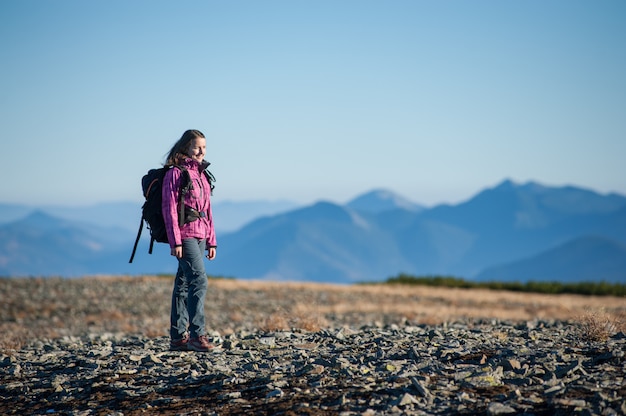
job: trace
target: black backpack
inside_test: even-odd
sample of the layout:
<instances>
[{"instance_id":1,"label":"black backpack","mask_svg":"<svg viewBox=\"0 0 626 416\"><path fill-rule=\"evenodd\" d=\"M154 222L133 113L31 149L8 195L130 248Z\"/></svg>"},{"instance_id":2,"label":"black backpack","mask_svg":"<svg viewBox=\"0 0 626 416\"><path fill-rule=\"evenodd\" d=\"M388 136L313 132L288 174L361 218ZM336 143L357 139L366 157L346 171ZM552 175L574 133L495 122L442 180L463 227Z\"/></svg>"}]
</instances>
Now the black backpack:
<instances>
[{"instance_id":1,"label":"black backpack","mask_svg":"<svg viewBox=\"0 0 626 416\"><path fill-rule=\"evenodd\" d=\"M142 215L139 228L130 259L129 264L133 261L143 228L144 220L150 232L150 240L149 253L152 254L154 242L168 243L168 239L162 211L162 189L163 179L167 171L172 168L176 168L180 169L183 176L178 202L179 224L183 223L185 217L184 210L184 200L186 193L192 189L192 184L189 173L183 166L170 166L150 170L142 178L142 188L145 201L142 207ZM215 178L209 171L205 169L204 173L209 181L211 192L213 191Z\"/></svg>"}]
</instances>

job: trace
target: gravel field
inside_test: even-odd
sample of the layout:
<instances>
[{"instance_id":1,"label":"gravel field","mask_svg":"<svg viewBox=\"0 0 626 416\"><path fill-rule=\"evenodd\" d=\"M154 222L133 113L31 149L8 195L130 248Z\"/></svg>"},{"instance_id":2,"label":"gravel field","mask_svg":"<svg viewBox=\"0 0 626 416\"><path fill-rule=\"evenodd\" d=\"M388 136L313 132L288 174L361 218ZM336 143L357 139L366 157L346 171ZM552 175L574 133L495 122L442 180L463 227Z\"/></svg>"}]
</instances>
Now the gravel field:
<instances>
[{"instance_id":1,"label":"gravel field","mask_svg":"<svg viewBox=\"0 0 626 416\"><path fill-rule=\"evenodd\" d=\"M625 332L626 299L613 297L555 296L503 292L399 286L348 286L232 280L211 280L206 304L209 334L218 348L210 353L169 352L167 335L172 281L169 277L129 277L0 279L0 296L4 306L0 312L0 414L136 415L141 414L323 414L364 415L387 414L624 414L626 390Z\"/></svg>"}]
</instances>

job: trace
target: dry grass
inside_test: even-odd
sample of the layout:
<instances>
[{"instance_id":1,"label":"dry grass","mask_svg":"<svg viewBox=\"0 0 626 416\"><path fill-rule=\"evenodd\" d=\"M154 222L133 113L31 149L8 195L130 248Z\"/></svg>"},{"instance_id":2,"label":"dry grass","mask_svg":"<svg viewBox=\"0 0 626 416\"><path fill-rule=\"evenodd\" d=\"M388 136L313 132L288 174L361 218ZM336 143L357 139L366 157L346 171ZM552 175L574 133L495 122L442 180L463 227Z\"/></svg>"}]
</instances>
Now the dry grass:
<instances>
[{"instance_id":1,"label":"dry grass","mask_svg":"<svg viewBox=\"0 0 626 416\"><path fill-rule=\"evenodd\" d=\"M273 331L277 331L297 329L311 332L315 332L319 331L328 324L328 323L324 317L316 314L309 314L306 312L306 308L299 304L290 312L285 311L272 313L261 321L260 325L258 326L260 330L272 332Z\"/></svg>"},{"instance_id":2,"label":"dry grass","mask_svg":"<svg viewBox=\"0 0 626 416\"><path fill-rule=\"evenodd\" d=\"M581 340L588 340L598 342L603 342L613 335L619 332L626 332L626 313L622 312L618 314L608 313L603 309L598 310L589 310L579 317L580 327L579 326Z\"/></svg>"},{"instance_id":3,"label":"dry grass","mask_svg":"<svg viewBox=\"0 0 626 416\"><path fill-rule=\"evenodd\" d=\"M581 339L602 340L619 331L625 332L626 298L571 295L552 295L470 289L391 285L357 285L353 286L309 283L232 280L211 280L206 302L207 328L227 335L241 329L269 331L291 330L318 331L324 328L343 326L357 327L368 324L391 324L434 325L462 320L493 320L526 321L538 319L568 321L580 325ZM52 338L98 332L140 333L152 337L168 335L172 279L146 276L134 278L122 277L71 279L0 279L0 297L4 306L0 311L0 350L15 349L34 338Z\"/></svg>"},{"instance_id":4,"label":"dry grass","mask_svg":"<svg viewBox=\"0 0 626 416\"><path fill-rule=\"evenodd\" d=\"M261 320L258 325L261 330L269 332L282 331L290 329L289 321L286 315L282 313L273 313L268 316L262 319Z\"/></svg>"},{"instance_id":5,"label":"dry grass","mask_svg":"<svg viewBox=\"0 0 626 416\"><path fill-rule=\"evenodd\" d=\"M271 297L287 296L291 293L309 294L310 302L301 302L298 306L299 313L323 316L327 314L372 314L383 315L388 314L399 315L410 321L435 324L468 318L510 320L518 321L538 319L578 320L584 311L603 311L610 314L626 313L626 298L573 295L552 295L488 290L484 289L469 289L391 285L365 285L353 286L307 283L228 280L218 280L213 283L214 287L227 291L240 290L264 291Z\"/></svg>"}]
</instances>

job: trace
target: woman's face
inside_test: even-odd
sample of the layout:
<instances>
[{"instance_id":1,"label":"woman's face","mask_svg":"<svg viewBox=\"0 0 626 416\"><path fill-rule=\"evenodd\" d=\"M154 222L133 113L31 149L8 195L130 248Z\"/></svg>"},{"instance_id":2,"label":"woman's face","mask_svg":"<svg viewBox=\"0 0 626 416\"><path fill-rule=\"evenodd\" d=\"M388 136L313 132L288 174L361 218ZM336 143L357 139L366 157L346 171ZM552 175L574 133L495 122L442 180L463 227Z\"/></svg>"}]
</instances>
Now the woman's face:
<instances>
[{"instance_id":1,"label":"woman's face","mask_svg":"<svg viewBox=\"0 0 626 416\"><path fill-rule=\"evenodd\" d=\"M206 138L196 138L191 141L189 146L188 155L194 160L198 162L202 162L206 154Z\"/></svg>"}]
</instances>

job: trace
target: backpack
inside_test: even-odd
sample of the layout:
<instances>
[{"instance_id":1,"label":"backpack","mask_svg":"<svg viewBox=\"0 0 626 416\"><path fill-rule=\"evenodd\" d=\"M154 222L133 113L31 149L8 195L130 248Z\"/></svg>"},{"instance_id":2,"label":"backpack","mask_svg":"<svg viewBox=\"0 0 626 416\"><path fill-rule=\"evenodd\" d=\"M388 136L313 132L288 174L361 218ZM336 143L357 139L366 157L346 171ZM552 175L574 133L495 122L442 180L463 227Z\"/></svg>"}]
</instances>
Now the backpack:
<instances>
[{"instance_id":1,"label":"backpack","mask_svg":"<svg viewBox=\"0 0 626 416\"><path fill-rule=\"evenodd\" d=\"M167 171L172 168L176 168L180 169L183 176L178 200L179 224L183 223L185 217L184 210L184 200L185 196L193 187L189 173L186 168L179 166L169 166L155 169L151 169L143 176L141 181L143 193L145 201L142 207L142 214L137 235L129 262L132 263L143 228L144 220L150 232L150 239L149 254L152 254L154 242L168 243L168 238L162 211L162 189L163 179ZM210 185L211 194L214 188L213 183L215 179L211 172L206 169L203 171Z\"/></svg>"}]
</instances>

